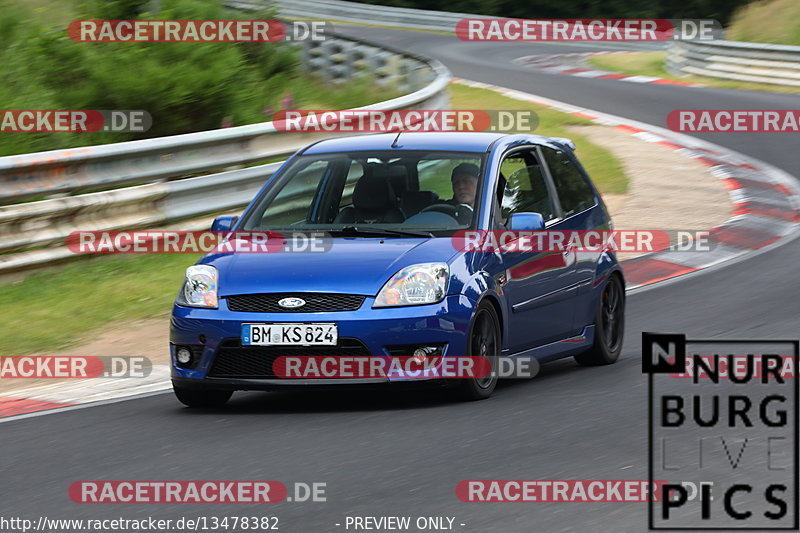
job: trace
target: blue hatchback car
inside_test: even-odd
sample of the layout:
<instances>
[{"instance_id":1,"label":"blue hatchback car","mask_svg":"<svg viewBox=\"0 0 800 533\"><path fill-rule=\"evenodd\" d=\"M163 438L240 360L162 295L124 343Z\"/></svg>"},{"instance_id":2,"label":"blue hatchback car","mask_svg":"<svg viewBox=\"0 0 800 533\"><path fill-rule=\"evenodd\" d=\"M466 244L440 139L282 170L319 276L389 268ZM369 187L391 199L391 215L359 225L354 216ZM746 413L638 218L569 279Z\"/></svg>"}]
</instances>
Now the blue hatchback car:
<instances>
[{"instance_id":1,"label":"blue hatchback car","mask_svg":"<svg viewBox=\"0 0 800 533\"><path fill-rule=\"evenodd\" d=\"M613 250L582 251L568 246L531 252L465 249L453 244L467 230L486 236L493 231L573 231L613 229L603 201L576 157L570 140L524 134L458 133L379 134L328 139L307 146L291 157L260 191L240 217L217 217L212 229L222 231L299 233L324 232L328 244L322 252L212 253L190 267L172 310L170 340L173 387L178 399L187 406L222 406L235 390L266 390L289 387L374 385L409 379L375 378L351 379L283 379L272 365L280 356L439 356L480 355L492 361L505 357L534 357L539 363L572 356L583 365L615 363L622 348L625 298L623 274ZM428 381L446 385L466 400L488 398L499 380L494 371L486 376Z\"/></svg>"}]
</instances>

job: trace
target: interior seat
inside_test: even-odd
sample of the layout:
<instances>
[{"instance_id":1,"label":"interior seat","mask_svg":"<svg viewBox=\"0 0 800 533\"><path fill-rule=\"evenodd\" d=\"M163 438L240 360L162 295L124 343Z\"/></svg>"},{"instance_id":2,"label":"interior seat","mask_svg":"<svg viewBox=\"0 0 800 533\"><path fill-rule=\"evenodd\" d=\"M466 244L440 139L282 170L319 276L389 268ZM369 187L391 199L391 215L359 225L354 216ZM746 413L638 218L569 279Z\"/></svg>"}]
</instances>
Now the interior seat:
<instances>
[{"instance_id":1,"label":"interior seat","mask_svg":"<svg viewBox=\"0 0 800 533\"><path fill-rule=\"evenodd\" d=\"M401 164L393 164L385 167L386 174L398 199L402 198L409 188L408 183L408 172L406 167Z\"/></svg>"},{"instance_id":2,"label":"interior seat","mask_svg":"<svg viewBox=\"0 0 800 533\"><path fill-rule=\"evenodd\" d=\"M402 196L400 206L405 214L410 217L420 212L425 208L436 203L439 199L438 195L432 191L424 190L418 190L416 191L407 191Z\"/></svg>"},{"instance_id":3,"label":"interior seat","mask_svg":"<svg viewBox=\"0 0 800 533\"><path fill-rule=\"evenodd\" d=\"M403 211L399 208L395 193L387 177L379 174L367 174L356 183L353 194L353 205L345 207L335 218L334 223L402 223L405 219Z\"/></svg>"}]
</instances>

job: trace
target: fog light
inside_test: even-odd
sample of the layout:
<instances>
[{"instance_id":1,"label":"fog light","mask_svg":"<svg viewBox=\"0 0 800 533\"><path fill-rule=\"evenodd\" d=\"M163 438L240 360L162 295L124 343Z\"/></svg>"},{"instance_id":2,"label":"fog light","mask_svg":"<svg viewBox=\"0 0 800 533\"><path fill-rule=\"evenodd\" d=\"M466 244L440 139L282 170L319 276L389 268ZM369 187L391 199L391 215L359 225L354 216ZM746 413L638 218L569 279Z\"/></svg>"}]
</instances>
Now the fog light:
<instances>
[{"instance_id":1,"label":"fog light","mask_svg":"<svg viewBox=\"0 0 800 533\"><path fill-rule=\"evenodd\" d=\"M428 352L425 348L418 348L414 350L412 355L414 362L421 364L421 363L425 362L426 358L427 358Z\"/></svg>"},{"instance_id":2,"label":"fog light","mask_svg":"<svg viewBox=\"0 0 800 533\"><path fill-rule=\"evenodd\" d=\"M189 364L191 361L193 356L191 351L185 347L178 347L176 351L176 358L179 363L183 365Z\"/></svg>"}]
</instances>

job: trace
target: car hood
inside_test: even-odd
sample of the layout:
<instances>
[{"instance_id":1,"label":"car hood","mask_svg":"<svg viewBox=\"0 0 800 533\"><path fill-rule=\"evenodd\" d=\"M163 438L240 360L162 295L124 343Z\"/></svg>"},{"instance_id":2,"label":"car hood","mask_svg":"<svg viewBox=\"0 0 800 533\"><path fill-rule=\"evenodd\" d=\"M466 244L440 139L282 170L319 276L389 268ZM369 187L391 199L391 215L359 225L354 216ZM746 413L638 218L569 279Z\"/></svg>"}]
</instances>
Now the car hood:
<instances>
[{"instance_id":1,"label":"car hood","mask_svg":"<svg viewBox=\"0 0 800 533\"><path fill-rule=\"evenodd\" d=\"M415 263L434 262L448 262L457 252L450 238L348 238L331 238L329 249L323 252L297 252L214 254L206 256L200 263L214 265L219 271L219 296L272 292L328 292L352 294L375 295L391 276L400 269Z\"/></svg>"}]
</instances>

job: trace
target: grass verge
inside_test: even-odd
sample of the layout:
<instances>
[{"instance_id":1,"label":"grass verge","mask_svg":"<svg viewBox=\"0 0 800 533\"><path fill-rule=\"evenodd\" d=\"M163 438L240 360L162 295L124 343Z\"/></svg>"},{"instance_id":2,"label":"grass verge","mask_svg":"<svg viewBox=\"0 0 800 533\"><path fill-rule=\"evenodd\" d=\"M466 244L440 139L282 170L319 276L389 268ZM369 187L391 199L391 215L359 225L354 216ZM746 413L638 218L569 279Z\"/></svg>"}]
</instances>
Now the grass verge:
<instances>
[{"instance_id":1,"label":"grass verge","mask_svg":"<svg viewBox=\"0 0 800 533\"><path fill-rule=\"evenodd\" d=\"M199 259L199 255L165 255L132 255L102 256L86 259L50 270L29 275L23 280L0 285L0 321L3 325L4 335L0 336L0 355L15 355L66 349L90 338L93 333L109 327L124 327L125 322L156 317L167 317L183 276L184 269ZM610 152L569 131L566 127L590 124L587 120L502 96L488 90L471 88L455 84L451 86L453 107L464 109L532 109L539 115L540 124L536 132L544 135L568 137L575 141L581 160L602 192L621 193L628 187L621 164Z\"/></svg>"},{"instance_id":2,"label":"grass verge","mask_svg":"<svg viewBox=\"0 0 800 533\"><path fill-rule=\"evenodd\" d=\"M112 323L167 315L183 278L184 269L199 259L199 255L131 255L101 256L68 264L53 271L34 273L22 281L0 285L0 321L3 325L3 334L0 338L0 355L14 355L51 350L62 350L89 336L92 330L99 330Z\"/></svg>"},{"instance_id":3,"label":"grass verge","mask_svg":"<svg viewBox=\"0 0 800 533\"><path fill-rule=\"evenodd\" d=\"M756 2L750 3L742 7L735 13L727 32L726 38L732 40L791 45L800 45L800 3L796 0L763 0Z\"/></svg>"},{"instance_id":4,"label":"grass verge","mask_svg":"<svg viewBox=\"0 0 800 533\"><path fill-rule=\"evenodd\" d=\"M746 90L764 91L786 93L800 93L800 87L773 85L731 80L726 80L695 75L683 76L677 76L666 71L664 67L666 52L631 52L630 53L601 55L590 57L588 63L603 70L618 72L624 74L649 76L685 82L703 84L713 87Z\"/></svg>"},{"instance_id":5,"label":"grass verge","mask_svg":"<svg viewBox=\"0 0 800 533\"><path fill-rule=\"evenodd\" d=\"M566 137L573 140L580 160L596 185L602 193L613 194L624 194L627 190L628 182L621 163L612 153L604 148L590 142L586 138L567 129L570 126L582 126L594 124L589 120L504 96L488 89L474 88L458 84L451 84L451 108L458 109L512 110L518 109L535 111L539 118L539 124L534 133L545 136Z\"/></svg>"}]
</instances>

